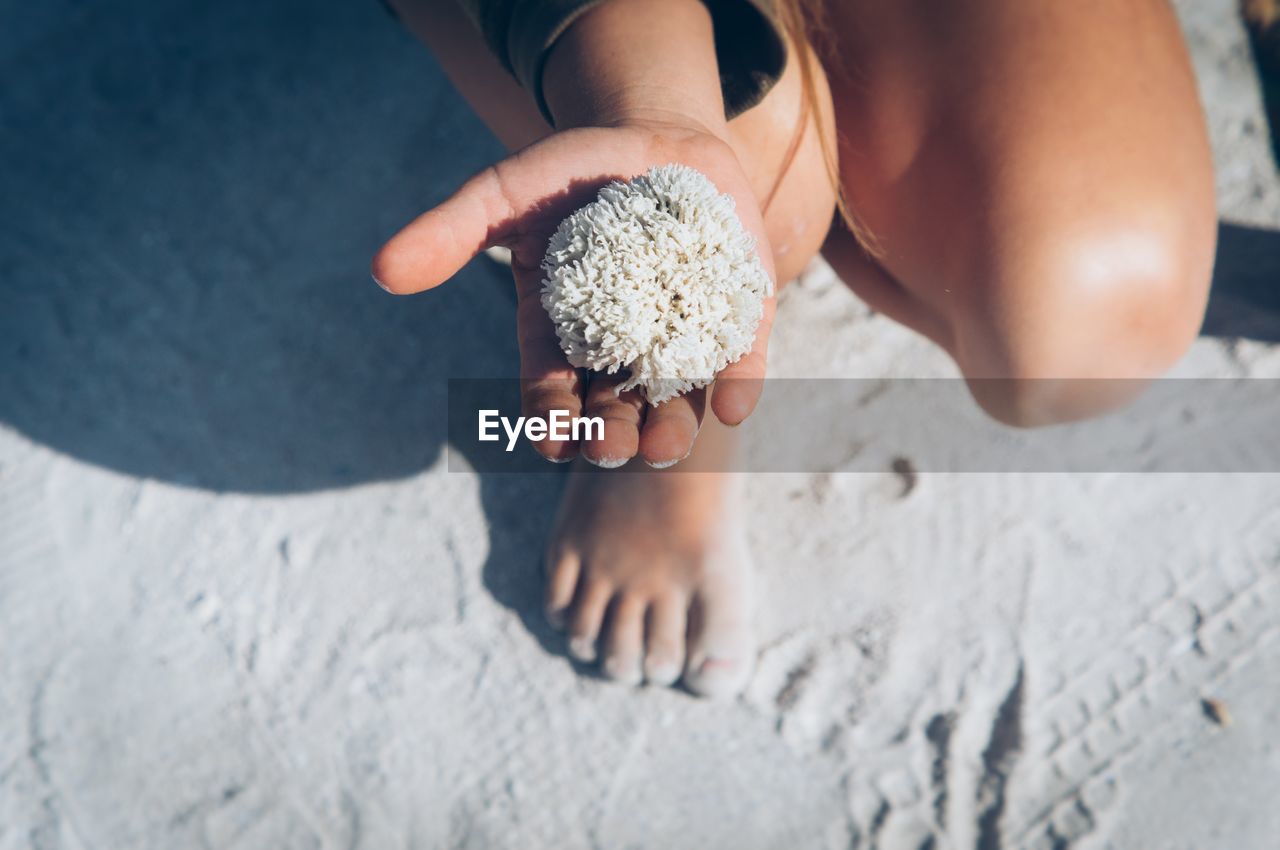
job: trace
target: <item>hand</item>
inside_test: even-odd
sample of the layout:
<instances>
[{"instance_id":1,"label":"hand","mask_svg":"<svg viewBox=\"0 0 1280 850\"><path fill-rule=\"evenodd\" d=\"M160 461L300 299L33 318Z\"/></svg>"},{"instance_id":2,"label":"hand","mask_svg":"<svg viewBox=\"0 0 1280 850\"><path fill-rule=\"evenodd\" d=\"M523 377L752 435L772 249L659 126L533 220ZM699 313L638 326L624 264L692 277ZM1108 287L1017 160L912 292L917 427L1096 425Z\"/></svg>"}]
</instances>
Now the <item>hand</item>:
<instances>
[{"instance_id":1,"label":"hand","mask_svg":"<svg viewBox=\"0 0 1280 850\"><path fill-rule=\"evenodd\" d=\"M382 287L395 294L416 293L442 284L485 247L501 244L511 249L517 296L517 334L521 360L523 415L545 417L553 409L605 419L604 437L579 447L569 442L542 441L534 447L549 460L569 460L581 449L588 459L615 463L638 455L652 465L666 465L684 458L690 452L708 403L719 420L731 426L741 422L752 412L762 390L768 339L777 302L768 298L751 352L721 372L711 390L696 390L652 408L635 390L614 396L621 377L576 370L561 351L554 327L540 303L541 263L549 238L564 217L594 199L598 189L612 180L633 178L655 165L682 163L703 172L722 192L733 196L743 225L755 236L760 257L772 278L774 269L757 202L733 151L716 133L690 121L662 119L628 120L609 126L575 128L556 133L477 174L446 201L413 221L378 251L371 272Z\"/></svg>"}]
</instances>

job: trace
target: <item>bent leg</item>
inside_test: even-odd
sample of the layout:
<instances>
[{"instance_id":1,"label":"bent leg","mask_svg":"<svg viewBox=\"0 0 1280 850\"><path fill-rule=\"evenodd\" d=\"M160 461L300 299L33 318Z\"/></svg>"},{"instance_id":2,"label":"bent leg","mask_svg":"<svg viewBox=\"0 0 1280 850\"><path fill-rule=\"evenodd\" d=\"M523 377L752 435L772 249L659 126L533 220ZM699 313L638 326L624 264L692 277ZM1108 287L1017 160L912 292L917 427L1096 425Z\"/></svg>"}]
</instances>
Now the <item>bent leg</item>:
<instances>
[{"instance_id":1,"label":"bent leg","mask_svg":"<svg viewBox=\"0 0 1280 850\"><path fill-rule=\"evenodd\" d=\"M1192 73L1175 17L1164 0L1101 0L1072 4L990 0L956 3L850 0L830 5L836 49L826 57L840 134L841 183L880 252L871 260L843 230L831 234L823 251L845 280L874 307L932 338L953 356L985 410L1005 422L1028 425L1086 417L1124 402L1139 382L1054 382L1041 379L1150 378L1166 370L1195 338L1207 298L1216 232L1211 156Z\"/></svg>"}]
</instances>

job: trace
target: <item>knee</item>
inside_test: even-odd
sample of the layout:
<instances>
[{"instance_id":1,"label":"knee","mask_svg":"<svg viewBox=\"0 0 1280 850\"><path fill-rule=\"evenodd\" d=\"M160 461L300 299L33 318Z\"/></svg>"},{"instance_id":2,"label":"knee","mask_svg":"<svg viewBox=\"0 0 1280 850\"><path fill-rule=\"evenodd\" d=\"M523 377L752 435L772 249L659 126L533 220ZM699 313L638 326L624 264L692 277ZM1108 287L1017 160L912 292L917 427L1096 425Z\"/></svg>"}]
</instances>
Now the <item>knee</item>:
<instances>
[{"instance_id":1,"label":"knee","mask_svg":"<svg viewBox=\"0 0 1280 850\"><path fill-rule=\"evenodd\" d=\"M811 74L807 86L797 61L788 63L782 77L759 104L735 118L729 123L730 140L759 200L779 285L799 277L821 248L836 212L837 187L828 161L836 152L834 108L826 77L816 59L808 57ZM790 43L790 56L801 57L804 52Z\"/></svg>"},{"instance_id":2,"label":"knee","mask_svg":"<svg viewBox=\"0 0 1280 850\"><path fill-rule=\"evenodd\" d=\"M1195 239L1150 229L1100 228L1089 235L1026 241L991 266L979 285L969 287L962 318L952 327L956 356L977 403L998 421L1023 428L1089 418L1124 405L1141 393L1147 382L1168 370L1185 352L1198 333L1202 321L1212 265L1214 230L1201 228Z\"/></svg>"}]
</instances>

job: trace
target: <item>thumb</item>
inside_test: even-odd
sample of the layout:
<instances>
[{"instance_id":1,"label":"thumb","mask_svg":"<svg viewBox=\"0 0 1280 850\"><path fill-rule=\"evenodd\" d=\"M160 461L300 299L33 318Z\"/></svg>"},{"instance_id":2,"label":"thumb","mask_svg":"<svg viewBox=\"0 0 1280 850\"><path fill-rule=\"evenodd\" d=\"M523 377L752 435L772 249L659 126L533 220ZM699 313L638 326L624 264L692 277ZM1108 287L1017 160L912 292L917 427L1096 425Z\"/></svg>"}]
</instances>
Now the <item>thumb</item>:
<instances>
[{"instance_id":1,"label":"thumb","mask_svg":"<svg viewBox=\"0 0 1280 850\"><path fill-rule=\"evenodd\" d=\"M393 294L411 294L436 287L453 276L478 253L501 239L505 229L509 228L517 213L504 192L498 166L490 166L470 179L449 198L410 223L385 244L374 257L370 271L376 283Z\"/></svg>"},{"instance_id":2,"label":"thumb","mask_svg":"<svg viewBox=\"0 0 1280 850\"><path fill-rule=\"evenodd\" d=\"M617 168L617 162L631 162L644 166L643 150L638 137L620 143L611 133L604 144L598 131L571 130L557 133L479 172L442 204L418 217L387 243L374 258L371 270L374 279L389 291L398 294L416 293L442 284L484 248L523 237L533 219L543 222L556 222L592 198L605 183L631 176L630 170Z\"/></svg>"}]
</instances>

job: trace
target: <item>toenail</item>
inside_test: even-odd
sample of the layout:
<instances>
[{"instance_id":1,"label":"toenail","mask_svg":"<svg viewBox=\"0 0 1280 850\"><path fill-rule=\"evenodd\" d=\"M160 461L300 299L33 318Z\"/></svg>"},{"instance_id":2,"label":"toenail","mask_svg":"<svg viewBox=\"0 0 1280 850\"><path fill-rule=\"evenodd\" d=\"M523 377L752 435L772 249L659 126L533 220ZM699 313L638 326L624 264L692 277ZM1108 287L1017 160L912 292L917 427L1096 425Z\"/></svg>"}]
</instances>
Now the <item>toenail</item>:
<instances>
[{"instance_id":1,"label":"toenail","mask_svg":"<svg viewBox=\"0 0 1280 850\"><path fill-rule=\"evenodd\" d=\"M724 669L733 667L736 663L735 659L707 657L698 668L700 672L704 672L714 669Z\"/></svg>"},{"instance_id":2,"label":"toenail","mask_svg":"<svg viewBox=\"0 0 1280 850\"><path fill-rule=\"evenodd\" d=\"M641 680L640 672L635 664L628 665L616 658L610 657L605 660L603 667L606 675L615 680L630 684L638 684Z\"/></svg>"},{"instance_id":3,"label":"toenail","mask_svg":"<svg viewBox=\"0 0 1280 850\"><path fill-rule=\"evenodd\" d=\"M596 656L594 639L580 636L575 636L569 640L569 650L570 654L579 660L586 662L594 661Z\"/></svg>"},{"instance_id":4,"label":"toenail","mask_svg":"<svg viewBox=\"0 0 1280 850\"><path fill-rule=\"evenodd\" d=\"M648 681L655 684L668 685L674 682L679 677L679 669L678 665L667 663L656 663L650 665L646 676Z\"/></svg>"}]
</instances>

